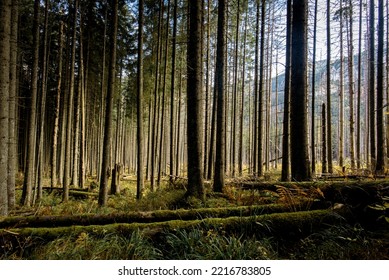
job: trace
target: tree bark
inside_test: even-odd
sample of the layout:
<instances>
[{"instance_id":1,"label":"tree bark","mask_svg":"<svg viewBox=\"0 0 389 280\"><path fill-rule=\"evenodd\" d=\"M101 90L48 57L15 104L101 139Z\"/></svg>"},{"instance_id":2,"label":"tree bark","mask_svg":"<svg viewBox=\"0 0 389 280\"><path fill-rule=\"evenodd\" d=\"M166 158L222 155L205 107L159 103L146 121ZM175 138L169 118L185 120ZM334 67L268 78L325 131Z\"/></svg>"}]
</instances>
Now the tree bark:
<instances>
[{"instance_id":1,"label":"tree bark","mask_svg":"<svg viewBox=\"0 0 389 280\"><path fill-rule=\"evenodd\" d=\"M284 112L283 127L282 150L282 168L281 181L290 181L290 78L291 72L290 65L291 61L292 39L291 25L292 23L292 0L287 0L287 9L286 46L286 59L285 76L284 99Z\"/></svg>"},{"instance_id":2,"label":"tree bark","mask_svg":"<svg viewBox=\"0 0 389 280\"><path fill-rule=\"evenodd\" d=\"M99 198L98 201L99 206L105 206L107 202L108 198L108 176L107 172L109 168L110 158L110 154L112 142L112 130L113 100L115 91L116 69L116 54L117 38L118 16L118 0L112 0L110 4L112 13L111 18L112 19L110 27L110 47L109 51L110 55L109 64L108 87L107 92L106 113L105 118L104 139L103 146L103 156L100 180Z\"/></svg>"},{"instance_id":3,"label":"tree bark","mask_svg":"<svg viewBox=\"0 0 389 280\"><path fill-rule=\"evenodd\" d=\"M51 187L53 188L57 186L57 150L58 142L59 122L61 102L62 80L63 46L63 24L62 20L60 21L59 32L58 61L57 80L56 97L55 101L54 120L54 128L52 142L51 169Z\"/></svg>"},{"instance_id":4,"label":"tree bark","mask_svg":"<svg viewBox=\"0 0 389 280\"><path fill-rule=\"evenodd\" d=\"M316 159L315 150L316 152L315 145L315 100L316 82L315 84L316 79L315 74L316 76L316 49L317 27L317 18L318 0L315 0L314 16L313 47L312 69L311 88L312 92L311 119L311 171L313 175L316 173Z\"/></svg>"},{"instance_id":5,"label":"tree bark","mask_svg":"<svg viewBox=\"0 0 389 280\"><path fill-rule=\"evenodd\" d=\"M368 70L369 79L368 77L369 89L369 132L370 162L370 168L374 173L376 164L376 139L375 106L375 102L376 98L375 93L375 48L376 48L375 43L375 0L370 0L369 11L369 65Z\"/></svg>"},{"instance_id":6,"label":"tree bark","mask_svg":"<svg viewBox=\"0 0 389 280\"><path fill-rule=\"evenodd\" d=\"M141 199L144 186L143 161L143 98L143 38L144 8L144 0L139 0L139 10L138 19L139 23L138 34L138 44L137 79L137 189L136 198Z\"/></svg>"},{"instance_id":7,"label":"tree bark","mask_svg":"<svg viewBox=\"0 0 389 280\"><path fill-rule=\"evenodd\" d=\"M36 115L38 88L39 48L39 32L40 2L39 0L35 0L34 5L33 35L33 60L31 82L31 101L28 128L27 151L27 158L24 182L23 185L23 191L21 200L23 205L29 207L32 203L32 191L33 185L35 181L35 162L36 140Z\"/></svg>"},{"instance_id":8,"label":"tree bark","mask_svg":"<svg viewBox=\"0 0 389 280\"><path fill-rule=\"evenodd\" d=\"M377 159L375 171L375 174L380 175L385 173L385 157L384 134L384 121L383 116L384 112L383 105L384 96L383 92L384 86L384 70L383 72L384 64L383 58L384 54L384 5L383 0L378 0L378 35L377 42L378 40L377 59L377 111L376 115L377 133Z\"/></svg>"},{"instance_id":9,"label":"tree bark","mask_svg":"<svg viewBox=\"0 0 389 280\"><path fill-rule=\"evenodd\" d=\"M10 0L5 0L0 3L0 123L1 127L0 132L0 216L8 216L8 169L9 161L8 156L9 142L9 99L10 95L9 91L10 87L10 48L11 44L10 40L11 36L11 6L12 4Z\"/></svg>"},{"instance_id":10,"label":"tree bark","mask_svg":"<svg viewBox=\"0 0 389 280\"><path fill-rule=\"evenodd\" d=\"M78 0L74 0L73 6L74 8L72 38L71 57L69 90L67 98L68 98L66 129L65 159L63 186L64 189L62 198L63 202L67 202L69 198L70 174L71 167L72 139L72 130L74 103L74 93L75 67L76 45L76 32L77 22L78 4Z\"/></svg>"},{"instance_id":11,"label":"tree bark","mask_svg":"<svg viewBox=\"0 0 389 280\"><path fill-rule=\"evenodd\" d=\"M202 66L201 51L202 31L201 33L202 17L202 5L201 0L189 1L189 32L187 56L187 71L188 75L187 84L187 122L188 164L188 184L187 195L196 197L204 200L203 169L201 165L202 161L202 134L201 107L203 95L202 93L201 70Z\"/></svg>"},{"instance_id":12,"label":"tree bark","mask_svg":"<svg viewBox=\"0 0 389 280\"><path fill-rule=\"evenodd\" d=\"M331 14L330 0L327 0L327 63L326 68L327 78L326 76L327 90L326 94L327 96L327 133L327 152L328 168L328 172L331 173L333 172L332 155L332 134L331 111L331 28L330 24L331 20Z\"/></svg>"},{"instance_id":13,"label":"tree bark","mask_svg":"<svg viewBox=\"0 0 389 280\"><path fill-rule=\"evenodd\" d=\"M216 134L216 148L214 174L214 184L213 189L217 192L223 192L225 181L225 135L225 124L226 120L225 109L225 87L224 83L225 79L224 73L226 52L225 54L225 46L226 10L226 0L219 0L218 5L218 23L217 40L216 61L215 80L217 101Z\"/></svg>"},{"instance_id":14,"label":"tree bark","mask_svg":"<svg viewBox=\"0 0 389 280\"><path fill-rule=\"evenodd\" d=\"M19 0L12 1L11 14L11 23L10 46L10 78L9 101L9 136L8 159L8 181L7 185L8 195L8 209L11 209L15 207L15 187L16 183L15 177L17 169L16 167L18 158L17 147L17 99L18 78L17 71L18 49L18 37L19 15Z\"/></svg>"},{"instance_id":15,"label":"tree bark","mask_svg":"<svg viewBox=\"0 0 389 280\"><path fill-rule=\"evenodd\" d=\"M293 3L292 30L292 42L291 65L291 151L291 168L292 180L301 181L309 180L311 177L309 165L308 148L307 117L307 33L308 11L308 0L302 0Z\"/></svg>"}]
</instances>

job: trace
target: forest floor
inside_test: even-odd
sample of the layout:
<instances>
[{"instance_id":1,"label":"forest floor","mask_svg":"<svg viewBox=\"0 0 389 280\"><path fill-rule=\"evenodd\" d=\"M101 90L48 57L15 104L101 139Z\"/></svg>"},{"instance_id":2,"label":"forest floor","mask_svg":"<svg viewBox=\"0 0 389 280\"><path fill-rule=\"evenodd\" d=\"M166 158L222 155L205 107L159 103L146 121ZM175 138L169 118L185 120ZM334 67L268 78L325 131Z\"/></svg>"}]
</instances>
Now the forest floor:
<instances>
[{"instance_id":1,"label":"forest floor","mask_svg":"<svg viewBox=\"0 0 389 280\"><path fill-rule=\"evenodd\" d=\"M206 183L207 195L205 201L185 198L185 180L177 180L173 185L165 181L153 192L147 190L140 201L135 200L136 182L132 176L125 176L121 182L121 194L110 196L107 207L97 207L97 189L90 188L81 192L74 191L69 202L61 204L61 190L45 190L44 197L31 208L19 207L11 212L10 217L0 218L0 259L389 259L389 180L363 179L320 180L300 183L283 183L276 181L259 181L252 178L242 178L229 181L223 194L214 193L210 183ZM22 194L17 188L17 197Z\"/></svg>"}]
</instances>

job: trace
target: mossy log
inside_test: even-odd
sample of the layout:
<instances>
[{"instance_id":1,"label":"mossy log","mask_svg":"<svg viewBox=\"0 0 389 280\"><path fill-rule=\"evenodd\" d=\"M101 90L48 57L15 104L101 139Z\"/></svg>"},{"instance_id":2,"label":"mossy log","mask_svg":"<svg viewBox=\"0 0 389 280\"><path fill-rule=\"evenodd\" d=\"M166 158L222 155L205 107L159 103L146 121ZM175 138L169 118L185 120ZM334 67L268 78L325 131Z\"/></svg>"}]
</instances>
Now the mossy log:
<instances>
[{"instance_id":1,"label":"mossy log","mask_svg":"<svg viewBox=\"0 0 389 280\"><path fill-rule=\"evenodd\" d=\"M244 189L265 190L277 191L280 186L291 189L291 190L299 188L305 191L312 189L312 188L320 190L325 201L329 201L333 203L344 203L351 206L362 205L366 206L367 205L377 203L381 203L380 191L388 187L389 185L389 180L351 181L326 182L321 181L311 182L242 182L235 185Z\"/></svg>"},{"instance_id":2,"label":"mossy log","mask_svg":"<svg viewBox=\"0 0 389 280\"><path fill-rule=\"evenodd\" d=\"M191 220L208 218L213 217L218 218L222 218L234 216L249 216L281 212L290 212L296 209L306 210L313 209L319 209L323 206L316 202L310 201L306 201L292 207L282 204L272 204L256 206L225 207L223 208L205 208L186 210L182 209L176 210L161 210L149 212L141 212L119 213L100 215L90 214L58 216L33 216L23 217L17 216L0 219L0 228L5 228L9 229L13 228L32 227L58 227L78 225L100 225L116 223L144 223L159 222L173 220Z\"/></svg>"},{"instance_id":3,"label":"mossy log","mask_svg":"<svg viewBox=\"0 0 389 280\"><path fill-rule=\"evenodd\" d=\"M115 234L123 236L131 235L135 231L140 230L147 236L151 237L168 232L174 232L178 230L188 230L196 228L200 228L206 230L211 230L222 231L228 234L233 234L249 236L255 235L259 237L271 236L279 238L293 238L300 237L313 232L321 228L339 224L344 222L344 215L348 214L342 210L342 215L332 210L315 210L311 211L306 211L287 213L280 213L268 214L257 216L220 218L209 218L201 220L190 220L188 221L178 220L150 223L118 223L106 225L75 226L46 228L16 228L11 230L3 229L0 230L0 241L7 242L19 241L27 238L38 241L47 242L64 236L77 238L82 232L92 236L103 237L108 234Z\"/></svg>"}]
</instances>

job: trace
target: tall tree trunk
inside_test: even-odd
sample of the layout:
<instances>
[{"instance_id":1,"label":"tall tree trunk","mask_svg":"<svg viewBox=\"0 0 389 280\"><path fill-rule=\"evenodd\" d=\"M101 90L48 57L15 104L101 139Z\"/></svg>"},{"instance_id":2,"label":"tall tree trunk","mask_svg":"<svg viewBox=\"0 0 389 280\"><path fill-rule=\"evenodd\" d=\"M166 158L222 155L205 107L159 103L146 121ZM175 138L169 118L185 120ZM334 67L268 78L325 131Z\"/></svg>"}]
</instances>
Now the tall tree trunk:
<instances>
[{"instance_id":1,"label":"tall tree trunk","mask_svg":"<svg viewBox=\"0 0 389 280\"><path fill-rule=\"evenodd\" d=\"M316 170L316 166L315 145L315 95L316 85L315 81L316 81L315 77L316 73L316 49L317 27L317 18L318 0L315 0L314 16L313 47L312 69L312 73L311 86L312 93L311 118L311 171L313 175L315 174Z\"/></svg>"},{"instance_id":2,"label":"tall tree trunk","mask_svg":"<svg viewBox=\"0 0 389 280\"><path fill-rule=\"evenodd\" d=\"M47 84L48 76L47 78L48 58L48 53L49 45L48 33L49 25L48 21L49 17L49 1L47 0L45 2L44 30L43 39L42 71L41 76L42 76L41 83L41 95L39 101L40 105L39 116L39 128L38 145L38 149L37 156L38 154L37 165L37 183L36 187L37 191L34 195L38 200L42 198L42 186L43 178L44 158L43 149L44 139L44 135L46 107L47 88Z\"/></svg>"},{"instance_id":3,"label":"tall tree trunk","mask_svg":"<svg viewBox=\"0 0 389 280\"><path fill-rule=\"evenodd\" d=\"M383 104L383 96L384 82L383 78L384 74L383 68L384 68L383 62L384 48L384 5L383 0L378 0L378 34L377 67L377 113L376 117L377 129L377 159L375 173L379 175L384 174L385 170L385 158L384 135Z\"/></svg>"},{"instance_id":4,"label":"tall tree trunk","mask_svg":"<svg viewBox=\"0 0 389 280\"><path fill-rule=\"evenodd\" d=\"M116 54L117 38L118 16L118 0L112 0L110 4L112 13L111 17L110 34L110 45L109 52L110 56L109 63L108 84L107 95L106 109L105 122L104 137L103 148L103 156L100 180L100 184L99 197L98 202L99 206L105 206L107 202L108 198L108 176L107 172L109 168L112 137L112 117L113 101L115 89L116 69Z\"/></svg>"},{"instance_id":5,"label":"tall tree trunk","mask_svg":"<svg viewBox=\"0 0 389 280\"><path fill-rule=\"evenodd\" d=\"M237 126L237 115L238 99L237 95L238 87L238 65L239 60L238 56L239 50L239 35L240 13L240 0L237 0L237 10L235 35L234 60L234 76L232 102L232 112L233 110L232 118L231 141L231 153L232 161L231 159L232 167L231 165L232 173L232 177L235 177L236 169L236 146Z\"/></svg>"},{"instance_id":6,"label":"tall tree trunk","mask_svg":"<svg viewBox=\"0 0 389 280\"><path fill-rule=\"evenodd\" d=\"M226 58L225 47L226 9L226 0L219 0L218 5L218 23L217 40L216 61L215 80L217 101L216 146L214 181L213 189L217 192L223 192L225 181L225 124L226 120L225 111L225 84L224 86L225 78L224 73L225 63L225 56Z\"/></svg>"},{"instance_id":7,"label":"tall tree trunk","mask_svg":"<svg viewBox=\"0 0 389 280\"><path fill-rule=\"evenodd\" d=\"M201 109L201 101L203 97L201 85L202 73L201 69L202 67L201 51L202 31L201 33L202 17L202 5L201 0L189 1L189 15L190 19L189 24L189 32L187 58L187 71L188 75L187 84L187 127L188 159L188 183L187 196L194 196L201 199L204 199L204 190L202 169L201 165L202 161L202 132Z\"/></svg>"},{"instance_id":8,"label":"tall tree trunk","mask_svg":"<svg viewBox=\"0 0 389 280\"><path fill-rule=\"evenodd\" d=\"M177 30L177 11L178 1L174 0L173 15L173 24L172 47L172 55L171 86L170 107L171 105L170 112L171 113L170 120L170 181L172 181L174 174L174 161L175 147L174 142L175 144L174 137L174 127L175 105L174 107L175 99L175 80L176 74L175 76L176 70L176 52Z\"/></svg>"},{"instance_id":9,"label":"tall tree trunk","mask_svg":"<svg viewBox=\"0 0 389 280\"><path fill-rule=\"evenodd\" d=\"M160 73L159 69L161 54L161 44L162 28L163 6L163 1L161 0L159 6L158 32L158 36L156 48L156 61L154 90L154 97L153 116L152 129L151 134L152 132L151 155L151 161L150 180L151 190L154 191L155 177L156 152L157 147L156 142L157 138L156 133L157 127L157 110L158 106L159 87Z\"/></svg>"},{"instance_id":10,"label":"tall tree trunk","mask_svg":"<svg viewBox=\"0 0 389 280\"><path fill-rule=\"evenodd\" d=\"M308 151L307 116L307 32L308 10L308 0L302 0L293 2L292 31L292 42L291 65L291 151L291 169L292 179L298 181L304 181L310 179L310 173Z\"/></svg>"},{"instance_id":11,"label":"tall tree trunk","mask_svg":"<svg viewBox=\"0 0 389 280\"><path fill-rule=\"evenodd\" d=\"M63 23L61 19L60 23L59 32L58 67L57 74L57 84L55 101L54 120L54 128L52 142L51 169L51 188L56 187L57 183L57 154L58 138L60 110L61 105L60 101L61 101L62 68L63 58L62 60L63 52Z\"/></svg>"},{"instance_id":12,"label":"tall tree trunk","mask_svg":"<svg viewBox=\"0 0 389 280\"><path fill-rule=\"evenodd\" d=\"M77 22L78 4L78 0L74 0L74 10L73 21L71 58L70 73L70 77L68 97L68 105L66 131L65 161L64 173L63 184L63 196L62 198L63 202L67 202L69 198L69 193L71 162L71 156L72 150L71 146L72 140L72 127L74 96L75 65L76 47L76 32Z\"/></svg>"},{"instance_id":13,"label":"tall tree trunk","mask_svg":"<svg viewBox=\"0 0 389 280\"><path fill-rule=\"evenodd\" d=\"M138 34L138 47L137 82L137 160L137 189L136 198L139 199L142 197L142 193L144 186L143 163L143 38L144 8L144 0L139 0L139 10L138 19L139 23Z\"/></svg>"},{"instance_id":14,"label":"tall tree trunk","mask_svg":"<svg viewBox=\"0 0 389 280\"><path fill-rule=\"evenodd\" d=\"M169 49L169 37L170 15L170 0L168 0L168 4L166 12L167 16L166 21L166 29L165 48L165 52L164 59L165 57L164 66L164 71L163 76L164 74L163 83L161 111L160 134L159 154L158 169L157 185L160 186L161 178L163 172L162 171L162 163L165 153L163 153L164 146L165 132L165 126L166 122L164 121L165 119L165 101L167 82L166 83L167 73L167 69Z\"/></svg>"},{"instance_id":15,"label":"tall tree trunk","mask_svg":"<svg viewBox=\"0 0 389 280\"><path fill-rule=\"evenodd\" d=\"M0 133L0 216L8 216L8 166L9 162L8 158L9 140L9 102L10 92L9 94L10 86L10 54L11 22L11 6L12 4L10 0L5 0L0 2L0 122L1 126Z\"/></svg>"},{"instance_id":16,"label":"tall tree trunk","mask_svg":"<svg viewBox=\"0 0 389 280\"><path fill-rule=\"evenodd\" d=\"M361 167L361 106L362 80L362 73L361 69L362 61L361 63L362 57L362 21L363 1L360 1L359 10L359 29L358 50L358 79L357 91L358 89L357 96L357 125L356 144L356 148L357 168L360 169Z\"/></svg>"},{"instance_id":17,"label":"tall tree trunk","mask_svg":"<svg viewBox=\"0 0 389 280\"><path fill-rule=\"evenodd\" d=\"M370 139L370 167L373 172L375 171L376 161L376 145L375 112L375 52L375 7L375 0L370 0L369 19L369 79L368 77L369 85L369 121L370 127L369 125Z\"/></svg>"},{"instance_id":18,"label":"tall tree trunk","mask_svg":"<svg viewBox=\"0 0 389 280\"><path fill-rule=\"evenodd\" d=\"M331 111L331 28L330 24L331 20L331 11L330 0L327 0L327 62L326 71L327 75L326 79L327 85L327 109L327 150L328 170L329 174L333 172L332 153L332 134Z\"/></svg>"},{"instance_id":19,"label":"tall tree trunk","mask_svg":"<svg viewBox=\"0 0 389 280\"><path fill-rule=\"evenodd\" d=\"M287 9L286 46L286 58L285 77L284 100L284 109L283 132L282 149L283 153L282 160L282 168L281 181L290 181L290 118L290 77L291 73L290 69L292 44L292 34L291 30L292 18L292 0L287 0Z\"/></svg>"},{"instance_id":20,"label":"tall tree trunk","mask_svg":"<svg viewBox=\"0 0 389 280\"><path fill-rule=\"evenodd\" d=\"M258 97L259 87L258 83L259 75L259 31L260 25L259 27L260 9L260 1L257 1L256 14L256 18L255 41L255 59L254 72L255 70L254 77L254 110L253 133L253 173L257 176L258 166L258 147L259 149L258 140L258 132L259 128L258 119L258 109L259 111L258 102Z\"/></svg>"},{"instance_id":21,"label":"tall tree trunk","mask_svg":"<svg viewBox=\"0 0 389 280\"><path fill-rule=\"evenodd\" d=\"M265 47L264 49L265 37L265 28L266 6L266 0L261 0L261 29L260 50L261 54L259 60L260 60L259 65L259 74L258 97L258 131L257 136L258 138L257 143L258 147L257 160L257 175L262 177L263 173L263 128L262 130L263 122L263 105L264 83L264 59L265 55L264 53Z\"/></svg>"},{"instance_id":22,"label":"tall tree trunk","mask_svg":"<svg viewBox=\"0 0 389 280\"><path fill-rule=\"evenodd\" d=\"M245 60L246 54L247 30L248 20L248 7L246 7L245 26L244 30L243 55L242 75L241 82L242 80L241 103L239 119L240 121L239 127L240 131L239 132L239 137L238 158L238 170L239 176L242 176L243 164L243 130L244 120L243 122L244 114L244 107L245 97L244 99L245 91L245 82L246 58Z\"/></svg>"},{"instance_id":23,"label":"tall tree trunk","mask_svg":"<svg viewBox=\"0 0 389 280\"><path fill-rule=\"evenodd\" d=\"M106 71L106 43L108 20L108 0L103 1L105 5L104 26L103 38L102 61L101 84L100 114L99 115L100 122L99 129L98 145L97 153L98 151L97 160L97 180L100 180L101 168L103 149L102 141L101 141L103 133L104 127L104 107L105 109L104 103L106 95L106 85L105 81Z\"/></svg>"},{"instance_id":24,"label":"tall tree trunk","mask_svg":"<svg viewBox=\"0 0 389 280\"><path fill-rule=\"evenodd\" d=\"M16 126L17 128L17 89L18 79L17 72L18 44L19 4L19 0L12 1L11 14L11 23L10 46L10 71L9 75L10 79L9 96L9 132L8 167L8 189L8 209L14 208L15 204L15 179L17 159L17 137L16 133L17 131Z\"/></svg>"},{"instance_id":25,"label":"tall tree trunk","mask_svg":"<svg viewBox=\"0 0 389 280\"><path fill-rule=\"evenodd\" d=\"M339 82L339 139L338 143L339 147L338 156L339 156L338 161L340 167L342 168L344 164L344 70L343 65L344 67L343 42L343 19L344 15L343 6L343 1L340 1L340 13L339 17L340 25L339 33L340 41L340 53Z\"/></svg>"},{"instance_id":26,"label":"tall tree trunk","mask_svg":"<svg viewBox=\"0 0 389 280\"><path fill-rule=\"evenodd\" d=\"M40 2L39 0L35 0L34 5L33 35L33 59L31 81L31 106L30 110L28 128L27 151L27 158L25 175L24 180L22 198L21 197L22 204L29 207L32 203L32 188L35 181L35 167L36 137L36 111L37 105L38 85L39 51L39 32Z\"/></svg>"},{"instance_id":27,"label":"tall tree trunk","mask_svg":"<svg viewBox=\"0 0 389 280\"><path fill-rule=\"evenodd\" d=\"M353 35L353 7L352 0L349 0L349 16L348 20L349 24L348 33L348 66L349 88L349 105L350 109L349 118L350 140L350 153L351 169L354 170L355 168L355 158L354 123L354 58Z\"/></svg>"}]
</instances>

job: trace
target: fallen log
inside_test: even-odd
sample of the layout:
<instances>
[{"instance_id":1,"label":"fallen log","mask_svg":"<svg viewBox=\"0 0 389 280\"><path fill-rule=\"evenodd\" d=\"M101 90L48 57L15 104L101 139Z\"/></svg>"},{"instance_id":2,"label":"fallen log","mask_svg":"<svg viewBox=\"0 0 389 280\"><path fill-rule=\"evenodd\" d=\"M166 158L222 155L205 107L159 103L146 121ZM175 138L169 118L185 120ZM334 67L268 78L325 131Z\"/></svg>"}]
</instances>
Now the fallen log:
<instances>
[{"instance_id":1,"label":"fallen log","mask_svg":"<svg viewBox=\"0 0 389 280\"><path fill-rule=\"evenodd\" d=\"M30 227L59 227L79 225L87 226L88 225L100 225L116 223L145 223L160 222L172 220L191 220L208 218L212 217L217 218L223 218L233 216L243 217L281 212L290 212L296 209L306 210L313 209L319 209L324 206L318 202L310 201L304 201L293 207L282 204L272 204L256 206L225 207L223 208L206 208L186 210L182 209L176 210L161 210L150 212L142 212L120 213L101 215L88 214L78 215L54 216L34 216L22 217L18 216L12 217L6 217L0 220L0 228L6 228L8 229Z\"/></svg>"},{"instance_id":2,"label":"fallen log","mask_svg":"<svg viewBox=\"0 0 389 280\"><path fill-rule=\"evenodd\" d=\"M336 212L332 210L314 210L312 211L307 211L287 213L276 213L257 216L239 217L217 218L209 218L201 220L190 220L188 221L178 220L150 223L118 223L106 225L75 226L46 228L15 228L11 230L5 229L0 229L0 243L13 242L28 238L31 240L46 242L65 236L77 238L82 232L92 236L103 237L108 234L116 234L122 236L129 236L135 231L140 230L147 236L151 237L162 233L199 228L207 230L213 229L219 231L223 231L228 234L232 234L263 237L270 236L281 238L287 238L300 237L311 233L321 228L339 224L345 221L344 217L348 215L346 211L341 210ZM2 249L7 246L1 246Z\"/></svg>"},{"instance_id":3,"label":"fallen log","mask_svg":"<svg viewBox=\"0 0 389 280\"><path fill-rule=\"evenodd\" d=\"M260 190L268 190L276 192L280 186L290 189L291 191L300 189L304 191L308 191L311 189L315 189L319 190L326 201L330 201L334 203L345 203L354 206L361 203L365 205L373 203L381 203L380 195L380 191L388 187L389 185L389 180L375 180L373 181L349 181L327 182L323 182L319 181L315 182L242 182L236 186L243 189Z\"/></svg>"}]
</instances>

